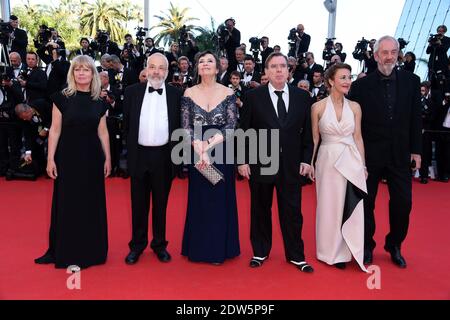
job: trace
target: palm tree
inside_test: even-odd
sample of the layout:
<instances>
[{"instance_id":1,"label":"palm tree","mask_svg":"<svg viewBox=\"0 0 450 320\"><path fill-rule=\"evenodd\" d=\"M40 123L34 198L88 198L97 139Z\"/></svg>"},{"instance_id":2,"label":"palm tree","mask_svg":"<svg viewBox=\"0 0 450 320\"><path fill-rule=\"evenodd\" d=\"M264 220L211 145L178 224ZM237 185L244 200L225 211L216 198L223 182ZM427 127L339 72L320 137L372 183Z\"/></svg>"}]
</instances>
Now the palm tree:
<instances>
[{"instance_id":1,"label":"palm tree","mask_svg":"<svg viewBox=\"0 0 450 320\"><path fill-rule=\"evenodd\" d=\"M217 41L218 41L214 19L212 17L210 18L211 22L210 28L207 27L203 29L200 33L196 38L197 46L198 46L200 51L208 50L212 50L216 51L218 50L218 46Z\"/></svg>"},{"instance_id":2,"label":"palm tree","mask_svg":"<svg viewBox=\"0 0 450 320\"><path fill-rule=\"evenodd\" d=\"M80 19L82 28L84 32L92 37L96 37L97 30L105 30L109 32L110 36L113 41L119 41L123 40L123 37L126 32L124 27L124 23L127 18L122 6L121 6L116 2L101 0L96 0L95 3L89 3L83 2L83 8Z\"/></svg>"},{"instance_id":3,"label":"palm tree","mask_svg":"<svg viewBox=\"0 0 450 320\"><path fill-rule=\"evenodd\" d=\"M160 29L157 36L155 38L155 43L158 44L162 41L164 46L165 46L169 43L179 40L181 29L185 26L188 31L201 31L203 29L199 27L188 23L199 19L195 18L186 16L189 8L180 8L170 3L170 7L167 13L161 12L161 15L153 15L159 20L158 24L151 28L150 30L156 29Z\"/></svg>"}]
</instances>

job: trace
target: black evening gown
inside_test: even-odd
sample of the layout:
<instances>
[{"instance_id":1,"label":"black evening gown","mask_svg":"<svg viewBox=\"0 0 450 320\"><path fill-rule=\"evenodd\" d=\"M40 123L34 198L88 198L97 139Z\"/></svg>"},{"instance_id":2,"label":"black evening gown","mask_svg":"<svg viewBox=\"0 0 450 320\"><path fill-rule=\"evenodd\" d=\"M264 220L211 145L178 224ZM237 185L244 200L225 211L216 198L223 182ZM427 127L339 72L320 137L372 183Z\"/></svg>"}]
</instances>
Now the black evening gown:
<instances>
[{"instance_id":1,"label":"black evening gown","mask_svg":"<svg viewBox=\"0 0 450 320\"><path fill-rule=\"evenodd\" d=\"M54 183L51 217L49 248L48 252L53 255L56 268L66 268L71 265L76 265L82 268L105 263L108 249L106 203L104 173L104 165L105 157L98 134L99 121L106 111L106 105L100 100L93 100L88 92L79 92L68 98L60 92L53 94L51 98L62 114L62 128L55 155L55 161L58 175Z\"/></svg>"},{"instance_id":2,"label":"black evening gown","mask_svg":"<svg viewBox=\"0 0 450 320\"><path fill-rule=\"evenodd\" d=\"M235 185L235 164L222 162L224 164L213 163L224 175L224 180L215 185L211 184L193 165L189 165L188 205L182 247L182 255L195 262L222 263L226 259L235 257L240 254L237 207ZM198 129L202 136L209 128L219 130L231 142L237 120L235 95L229 96L210 112L204 110L188 97L183 97L181 103L183 128L186 129L192 141L193 137L204 140L213 135L214 133L204 137L196 137ZM224 157L226 157L226 140L222 144ZM197 129L194 134L194 125ZM191 150L192 156L195 151Z\"/></svg>"}]
</instances>

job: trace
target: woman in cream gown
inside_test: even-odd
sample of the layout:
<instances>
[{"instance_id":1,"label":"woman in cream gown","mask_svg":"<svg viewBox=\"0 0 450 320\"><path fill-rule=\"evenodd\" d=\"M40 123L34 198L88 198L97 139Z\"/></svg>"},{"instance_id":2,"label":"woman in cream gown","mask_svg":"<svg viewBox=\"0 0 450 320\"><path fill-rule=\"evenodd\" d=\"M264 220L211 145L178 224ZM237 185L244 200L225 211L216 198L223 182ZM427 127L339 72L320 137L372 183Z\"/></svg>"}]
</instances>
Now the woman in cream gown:
<instances>
[{"instance_id":1,"label":"woman in cream gown","mask_svg":"<svg viewBox=\"0 0 450 320\"><path fill-rule=\"evenodd\" d=\"M312 108L312 125L314 144L314 155L318 150L314 173L310 177L316 180L317 207L316 212L316 236L317 258L325 263L344 269L347 263L354 257L361 269L367 273L363 263L364 241L364 219L363 198L367 192L366 183L367 174L364 157L364 148L361 133L361 110L359 105L344 98L351 86L351 69L349 65L339 63L329 68L325 75L325 79L330 89L330 96L314 104ZM321 138L320 148L318 142Z\"/></svg>"}]
</instances>

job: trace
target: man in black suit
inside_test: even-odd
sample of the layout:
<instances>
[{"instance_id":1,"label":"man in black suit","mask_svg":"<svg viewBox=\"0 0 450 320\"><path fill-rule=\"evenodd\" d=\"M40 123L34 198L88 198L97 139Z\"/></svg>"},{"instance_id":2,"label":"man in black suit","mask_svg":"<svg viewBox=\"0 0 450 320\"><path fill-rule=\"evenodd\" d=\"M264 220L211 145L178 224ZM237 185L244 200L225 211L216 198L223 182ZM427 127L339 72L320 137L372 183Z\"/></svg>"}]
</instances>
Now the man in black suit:
<instances>
[{"instance_id":1,"label":"man in black suit","mask_svg":"<svg viewBox=\"0 0 450 320\"><path fill-rule=\"evenodd\" d=\"M262 66L265 66L265 62L268 56L274 51L273 48L269 47L269 39L267 36L263 36L262 38L261 36L261 45L262 49L261 54L261 60Z\"/></svg>"},{"instance_id":2,"label":"man in black suit","mask_svg":"<svg viewBox=\"0 0 450 320\"><path fill-rule=\"evenodd\" d=\"M304 32L304 26L300 23L297 27L296 51L296 57L300 57L304 53L308 52L311 40L311 36L305 33Z\"/></svg>"},{"instance_id":3,"label":"man in black suit","mask_svg":"<svg viewBox=\"0 0 450 320\"><path fill-rule=\"evenodd\" d=\"M415 170L421 167L422 135L420 89L420 78L412 73L400 70L395 70L399 49L398 41L394 38L389 36L384 36L378 40L374 47L374 55L379 67L376 71L353 83L349 98L359 103L362 108L362 132L364 140L367 170L369 174L367 182L368 196L364 201L365 221L365 242L364 263L371 264L373 260L373 251L376 244L373 238L375 231L374 209L378 185L382 177L386 177L389 190L389 211L390 231L385 240L385 250L391 254L392 261L401 268L406 268L406 262L400 251L402 242L406 239L409 223L409 217L412 206L412 182L411 167Z\"/></svg>"},{"instance_id":4,"label":"man in black suit","mask_svg":"<svg viewBox=\"0 0 450 320\"><path fill-rule=\"evenodd\" d=\"M313 83L313 76L315 72L321 72L323 75L324 71L324 70L322 66L315 63L315 60L314 55L312 52L308 52L306 55L306 62L308 66L306 72L307 70L308 77L307 75L307 80L311 83Z\"/></svg>"},{"instance_id":5,"label":"man in black suit","mask_svg":"<svg viewBox=\"0 0 450 320\"><path fill-rule=\"evenodd\" d=\"M160 261L167 262L172 258L166 249L168 243L166 239L166 211L171 184L176 172L171 160L171 150L175 144L171 139L171 134L180 127L180 103L182 92L174 87L164 84L168 74L169 63L165 56L160 53L156 53L148 58L147 65L148 82L136 84L127 88L125 92L125 127L127 134L128 158L128 168L131 179L132 225L132 239L129 244L130 252L125 260L127 264L135 264L148 243L148 222L151 193L153 210L152 215L153 239L150 245Z\"/></svg>"},{"instance_id":6,"label":"man in black suit","mask_svg":"<svg viewBox=\"0 0 450 320\"><path fill-rule=\"evenodd\" d=\"M21 56L16 52L12 52L9 54L9 58L11 66L7 67L6 68L6 74L12 79L17 79L22 73L26 72L27 68L27 66L23 63L22 62Z\"/></svg>"},{"instance_id":7,"label":"man in black suit","mask_svg":"<svg viewBox=\"0 0 450 320\"><path fill-rule=\"evenodd\" d=\"M256 162L239 166L239 173L249 180L251 195L251 241L254 255L250 262L250 267L260 267L270 254L272 238L271 208L274 188L276 188L280 223L285 247L285 256L288 262L293 264L303 272L313 272L313 268L305 261L304 246L301 236L303 220L301 210L301 179L311 171L311 161L313 147L310 114L310 96L304 91L286 84L289 75L287 57L280 53L273 53L266 59L265 73L269 78L269 84L249 91L244 95L243 112L241 119L241 127L244 131L250 129L255 129L257 133L256 141L251 142L253 147L267 142L267 154L271 156L271 163L264 165L259 157ZM252 158L254 149L249 155L250 143L246 145L246 156ZM262 141L261 130L267 130L267 140ZM276 145L279 149L273 150Z\"/></svg>"},{"instance_id":8,"label":"man in black suit","mask_svg":"<svg viewBox=\"0 0 450 320\"><path fill-rule=\"evenodd\" d=\"M28 43L28 39L26 31L19 28L18 29L19 23L18 16L12 15L10 17L10 22L11 32L10 37L12 41L11 46L11 52L18 52L23 60L27 59L26 58L27 47Z\"/></svg>"},{"instance_id":9,"label":"man in black suit","mask_svg":"<svg viewBox=\"0 0 450 320\"><path fill-rule=\"evenodd\" d=\"M226 29L228 32L228 34L224 41L224 45L229 61L230 66L234 67L235 68L237 64L237 62L235 52L236 48L240 47L241 35L240 31L239 30L235 28L235 20L231 18L230 18L225 21ZM233 69L228 71L232 72L237 69Z\"/></svg>"},{"instance_id":10,"label":"man in black suit","mask_svg":"<svg viewBox=\"0 0 450 320\"><path fill-rule=\"evenodd\" d=\"M247 55L244 60L244 72L242 76L242 85L249 89L254 88L260 86L261 76L259 72L255 69L255 61L253 56Z\"/></svg>"},{"instance_id":11,"label":"man in black suit","mask_svg":"<svg viewBox=\"0 0 450 320\"><path fill-rule=\"evenodd\" d=\"M48 136L49 129L51 125L51 104L45 99L39 99L34 101L31 105L21 103L15 106L16 115L22 120L22 124L25 146L25 153L24 160L29 164L31 163L33 168L34 174L38 176L44 173L46 168L45 148L45 141Z\"/></svg>"},{"instance_id":12,"label":"man in black suit","mask_svg":"<svg viewBox=\"0 0 450 320\"><path fill-rule=\"evenodd\" d=\"M217 76L217 82L221 83L222 85L227 86L230 84L230 74L228 71L229 63L227 58L225 57L221 57L220 60L220 68L219 72Z\"/></svg>"},{"instance_id":13,"label":"man in black suit","mask_svg":"<svg viewBox=\"0 0 450 320\"><path fill-rule=\"evenodd\" d=\"M34 52L29 52L26 56L27 69L27 73L25 77L19 77L18 79L19 83L23 89L24 97L27 102L31 103L38 99L42 99L47 97L47 76L45 72L38 67L38 55Z\"/></svg>"},{"instance_id":14,"label":"man in black suit","mask_svg":"<svg viewBox=\"0 0 450 320\"><path fill-rule=\"evenodd\" d=\"M44 47L38 49L38 54L46 65L46 69L45 72L47 76L47 95L50 96L54 93L63 90L67 83L67 75L70 67L70 63L64 59L62 53L66 51L56 42L50 42Z\"/></svg>"}]
</instances>

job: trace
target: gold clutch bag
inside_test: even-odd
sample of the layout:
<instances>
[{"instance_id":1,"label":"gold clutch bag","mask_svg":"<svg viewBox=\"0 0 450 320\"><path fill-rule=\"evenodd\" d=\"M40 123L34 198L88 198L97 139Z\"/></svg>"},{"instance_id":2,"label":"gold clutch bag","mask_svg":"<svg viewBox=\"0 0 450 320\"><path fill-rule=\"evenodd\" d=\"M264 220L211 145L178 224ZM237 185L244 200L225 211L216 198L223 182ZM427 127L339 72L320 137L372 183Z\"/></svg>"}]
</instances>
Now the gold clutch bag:
<instances>
[{"instance_id":1,"label":"gold clutch bag","mask_svg":"<svg viewBox=\"0 0 450 320\"><path fill-rule=\"evenodd\" d=\"M214 185L215 185L222 180L224 180L224 176L222 172L217 169L214 165L210 164L205 167L201 169L200 168L200 163L202 162L197 162L195 166L195 167L208 181Z\"/></svg>"}]
</instances>

